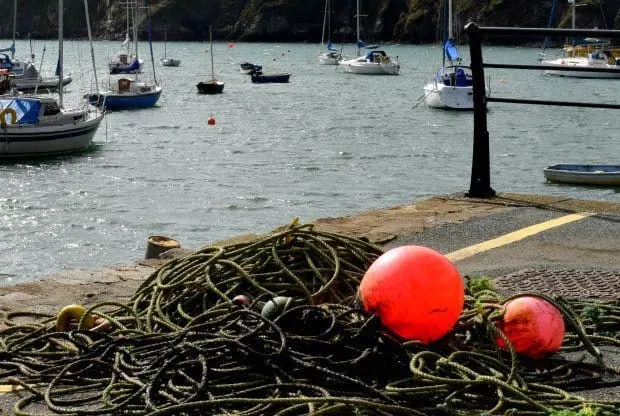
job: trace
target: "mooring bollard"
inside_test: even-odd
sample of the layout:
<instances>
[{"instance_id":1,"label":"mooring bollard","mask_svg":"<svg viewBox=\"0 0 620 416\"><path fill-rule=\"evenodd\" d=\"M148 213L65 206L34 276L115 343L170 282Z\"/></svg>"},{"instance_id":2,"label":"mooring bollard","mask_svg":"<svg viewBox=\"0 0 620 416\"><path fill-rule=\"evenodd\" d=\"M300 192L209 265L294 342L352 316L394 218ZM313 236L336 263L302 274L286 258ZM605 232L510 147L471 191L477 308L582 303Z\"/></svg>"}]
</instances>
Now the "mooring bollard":
<instances>
[{"instance_id":1,"label":"mooring bollard","mask_svg":"<svg viewBox=\"0 0 620 416\"><path fill-rule=\"evenodd\" d=\"M180 248L180 243L172 238L161 236L155 235L148 238L146 254L145 255L145 259L159 258L161 254L171 249L176 248Z\"/></svg>"}]
</instances>

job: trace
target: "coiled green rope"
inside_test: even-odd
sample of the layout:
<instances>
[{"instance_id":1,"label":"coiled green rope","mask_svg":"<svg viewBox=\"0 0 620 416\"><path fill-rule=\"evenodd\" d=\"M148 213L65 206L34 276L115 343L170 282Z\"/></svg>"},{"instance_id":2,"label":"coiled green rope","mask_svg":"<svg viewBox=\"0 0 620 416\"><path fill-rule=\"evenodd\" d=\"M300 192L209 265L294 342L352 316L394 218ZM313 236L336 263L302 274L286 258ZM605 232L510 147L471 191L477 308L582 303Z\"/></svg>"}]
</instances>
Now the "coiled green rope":
<instances>
[{"instance_id":1,"label":"coiled green rope","mask_svg":"<svg viewBox=\"0 0 620 416\"><path fill-rule=\"evenodd\" d=\"M587 408L602 416L620 414L620 401L588 399L573 395L571 391L620 385L619 370L606 363L601 347L620 348L620 300L605 302L545 298L561 310L568 324L563 354L536 362L517 356L508 341L508 351L496 348L495 337L504 337L493 323L502 316L505 299L492 290L469 291L461 318L450 335L430 346L398 340L382 327L378 318L357 307L356 291L367 267L382 253L380 248L363 240L314 230L312 226L292 224L282 231L251 243L206 248L168 263L151 275L126 304L108 302L91 307L88 312L106 319L113 329L106 333L78 329L68 332L55 332L52 317L38 316L37 324L19 325L8 316L9 328L0 334L0 379L24 387L23 397L15 405L15 414L34 415L41 404L55 413L73 415L127 414L132 415L230 414L241 415L468 415L489 414L549 415L554 410L576 411ZM277 296L290 298L272 315L261 312ZM565 356L576 353L584 355L576 360Z\"/></svg>"}]
</instances>

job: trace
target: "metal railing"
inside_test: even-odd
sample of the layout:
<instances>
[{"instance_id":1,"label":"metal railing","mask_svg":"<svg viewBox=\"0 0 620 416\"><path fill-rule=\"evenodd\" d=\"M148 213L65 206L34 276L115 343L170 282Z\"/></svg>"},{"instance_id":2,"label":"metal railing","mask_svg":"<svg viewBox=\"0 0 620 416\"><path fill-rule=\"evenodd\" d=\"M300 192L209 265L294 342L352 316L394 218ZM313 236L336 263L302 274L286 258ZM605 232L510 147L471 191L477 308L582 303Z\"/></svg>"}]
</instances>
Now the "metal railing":
<instances>
[{"instance_id":1,"label":"metal railing","mask_svg":"<svg viewBox=\"0 0 620 416\"><path fill-rule=\"evenodd\" d=\"M484 62L482 51L482 40L488 37L510 37L522 39L526 38L559 37L584 38L588 37L612 39L620 39L620 30L604 30L525 28L482 27L473 22L467 24L465 28L468 36L473 81L474 127L472 169L470 187L467 197L486 198L496 195L490 184L489 133L487 129L487 120L486 103L495 102L525 104L620 109L620 104L609 104L589 102L558 101L530 99L520 99L490 96L486 96L484 68L496 68L538 70L558 70L557 66L553 66L541 64L536 65L514 64L501 64ZM568 66L561 71L598 72L616 72L620 70L605 68L576 68Z\"/></svg>"}]
</instances>

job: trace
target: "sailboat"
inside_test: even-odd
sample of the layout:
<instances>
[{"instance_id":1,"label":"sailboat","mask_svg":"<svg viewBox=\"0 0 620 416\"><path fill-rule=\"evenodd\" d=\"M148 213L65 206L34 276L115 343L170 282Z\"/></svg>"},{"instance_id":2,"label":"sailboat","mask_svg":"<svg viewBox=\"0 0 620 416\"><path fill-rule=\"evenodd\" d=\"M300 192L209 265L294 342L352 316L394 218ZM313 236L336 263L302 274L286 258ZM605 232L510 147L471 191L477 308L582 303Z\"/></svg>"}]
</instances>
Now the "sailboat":
<instances>
[{"instance_id":1,"label":"sailboat","mask_svg":"<svg viewBox=\"0 0 620 416\"><path fill-rule=\"evenodd\" d=\"M361 40L360 31L360 0L357 0L356 26L357 28L357 57L349 60L340 61L344 72L359 74L376 75L398 75L400 69L400 65L398 61L391 58L385 51L376 49L380 46L376 45L368 46ZM360 54L363 49L367 50L364 54Z\"/></svg>"},{"instance_id":2,"label":"sailboat","mask_svg":"<svg viewBox=\"0 0 620 416\"><path fill-rule=\"evenodd\" d=\"M0 97L0 134L3 138L0 142L0 158L17 158L64 154L86 150L92 145L92 140L104 116L103 112L84 107L72 109L65 109L63 103L63 91L60 85L58 99L49 96L43 97L18 93L11 95L4 95ZM59 85L62 81L63 65L63 0L58 0L58 23L59 57L58 63L59 77ZM87 0L84 0L90 40L90 23L88 13Z\"/></svg>"},{"instance_id":3,"label":"sailboat","mask_svg":"<svg viewBox=\"0 0 620 416\"><path fill-rule=\"evenodd\" d=\"M130 30L130 22L134 20L134 28L136 27L135 20L136 8L130 7L136 2L128 0L126 2L127 9L126 14L126 29L125 38L120 47L126 47L126 50L119 51L115 57L111 59L108 65L110 74L130 74L141 73L142 70L143 60L139 59L137 47L137 31L133 32L134 42L131 41Z\"/></svg>"},{"instance_id":4,"label":"sailboat","mask_svg":"<svg viewBox=\"0 0 620 416\"><path fill-rule=\"evenodd\" d=\"M474 106L473 101L473 81L470 67L462 64L462 59L459 54L458 49L454 43L452 24L452 0L447 0L447 26L444 22L444 28L447 29L447 40L445 37L446 30L443 31L445 40L442 52L442 66L435 77L432 78L424 87L424 102L428 107L437 108L465 110L473 110ZM444 11L446 4L444 0ZM487 87L487 94L490 92ZM445 22L445 18L441 19Z\"/></svg>"},{"instance_id":5,"label":"sailboat","mask_svg":"<svg viewBox=\"0 0 620 416\"><path fill-rule=\"evenodd\" d=\"M224 82L218 81L215 77L213 55L212 32L211 27L209 27L210 41L211 70L211 80L203 82L199 82L197 85L198 92L201 94L219 94L223 92L224 86Z\"/></svg>"},{"instance_id":6,"label":"sailboat","mask_svg":"<svg viewBox=\"0 0 620 416\"><path fill-rule=\"evenodd\" d=\"M539 54L539 60L542 65L555 67L553 69L544 69L544 74L568 77L618 79L620 78L620 60L618 48L613 48L610 41L594 38L586 38L584 39L574 39L571 44L563 46L564 56L555 58L548 58L544 52ZM572 29L575 29L576 13L576 4L575 0L568 0L568 3L572 5ZM594 69L605 69L605 72L570 70L565 70L569 67L575 69L585 68Z\"/></svg>"},{"instance_id":7,"label":"sailboat","mask_svg":"<svg viewBox=\"0 0 620 416\"><path fill-rule=\"evenodd\" d=\"M150 19L148 15L148 7L145 2L147 24L150 50L151 64L154 78L153 83L149 83L139 78L138 73L135 73L133 78L127 78L123 77L110 84L108 88L88 95L88 100L91 104L111 110L132 109L149 108L155 106L159 99L162 91L162 86L158 85L155 76L155 72L151 34L151 26ZM133 23L134 39L137 39L137 17ZM130 4L135 8L134 15L137 13L137 1L132 1Z\"/></svg>"},{"instance_id":8,"label":"sailboat","mask_svg":"<svg viewBox=\"0 0 620 416\"><path fill-rule=\"evenodd\" d=\"M17 0L14 0L13 9L13 25L12 27L13 37L11 46L6 48L0 49L0 69L5 69L9 71L12 75L20 75L23 73L26 63L22 61L15 58L16 47L15 49L17 30L16 32L17 9ZM10 52L10 56L5 53L3 52Z\"/></svg>"},{"instance_id":9,"label":"sailboat","mask_svg":"<svg viewBox=\"0 0 620 416\"><path fill-rule=\"evenodd\" d=\"M164 57L160 59L160 61L163 66L172 67L177 67L180 65L181 61L178 59L171 58L167 57L167 31L165 27L164 29Z\"/></svg>"},{"instance_id":10,"label":"sailboat","mask_svg":"<svg viewBox=\"0 0 620 416\"><path fill-rule=\"evenodd\" d=\"M326 0L325 5L323 24L322 36L321 41L321 45L323 45L325 40L326 31L327 29L327 43L326 45L327 51L321 52L319 55L319 60L320 64L325 65L336 65L343 59L341 51L334 47L331 42L331 21L330 17L331 15L330 0Z\"/></svg>"},{"instance_id":11,"label":"sailboat","mask_svg":"<svg viewBox=\"0 0 620 416\"><path fill-rule=\"evenodd\" d=\"M11 46L0 50L0 69L5 69L9 71L11 76L10 80L12 87L21 92L29 93L41 91L54 92L60 87L68 85L73 79L71 75L64 75L60 79L58 73L52 76L41 76L35 64L35 55L31 53L29 62L25 62L15 58L16 25L17 7L17 1L14 0L13 15L13 40ZM2 52L10 52L11 56L7 54ZM59 84L59 79L63 80Z\"/></svg>"}]
</instances>

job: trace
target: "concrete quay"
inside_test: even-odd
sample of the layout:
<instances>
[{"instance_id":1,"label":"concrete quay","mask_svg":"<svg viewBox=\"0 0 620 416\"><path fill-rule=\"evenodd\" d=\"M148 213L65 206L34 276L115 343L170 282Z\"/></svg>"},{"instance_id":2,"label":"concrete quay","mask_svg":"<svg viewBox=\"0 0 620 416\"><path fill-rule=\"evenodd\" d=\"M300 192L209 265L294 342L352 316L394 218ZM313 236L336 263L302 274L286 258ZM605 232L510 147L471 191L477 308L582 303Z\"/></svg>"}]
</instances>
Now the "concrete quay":
<instances>
[{"instance_id":1,"label":"concrete quay","mask_svg":"<svg viewBox=\"0 0 620 416\"><path fill-rule=\"evenodd\" d=\"M368 238L386 249L407 244L427 246L447 255L463 275L492 277L504 288L514 290L534 290L539 289L564 295L594 297L617 297L620 292L620 204L547 196L504 193L489 199L472 199L460 194L438 196L409 204L370 211L345 217L316 219L312 221L317 229L349 235ZM113 265L100 270L71 270L48 276L42 276L40 281L0 287L0 312L26 311L54 314L65 304L80 303L89 306L106 300L127 301L142 281L173 257L193 251L197 248L174 249L163 259L138 260L135 264ZM259 234L246 234L223 241L205 241L205 245L223 245L257 238ZM283 219L284 226L289 219Z\"/></svg>"}]
</instances>

